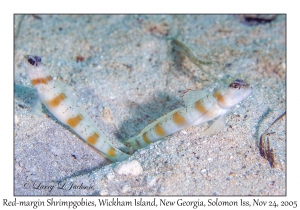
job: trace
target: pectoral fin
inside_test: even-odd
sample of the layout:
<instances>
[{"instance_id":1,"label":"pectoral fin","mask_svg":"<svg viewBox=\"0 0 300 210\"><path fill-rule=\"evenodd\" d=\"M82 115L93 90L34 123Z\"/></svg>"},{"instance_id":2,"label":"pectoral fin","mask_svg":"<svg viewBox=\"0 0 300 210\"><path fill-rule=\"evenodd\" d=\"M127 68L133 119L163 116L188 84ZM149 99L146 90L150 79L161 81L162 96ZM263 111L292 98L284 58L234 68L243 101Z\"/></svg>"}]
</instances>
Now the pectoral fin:
<instances>
[{"instance_id":1,"label":"pectoral fin","mask_svg":"<svg viewBox=\"0 0 300 210\"><path fill-rule=\"evenodd\" d=\"M203 136L210 136L215 134L219 132L224 128L226 124L225 120L225 116L224 115L220 117L201 135Z\"/></svg>"},{"instance_id":2,"label":"pectoral fin","mask_svg":"<svg viewBox=\"0 0 300 210\"><path fill-rule=\"evenodd\" d=\"M30 111L33 115L41 117L42 115L43 117L42 107L42 103L40 99L37 99L33 102L32 102L31 106Z\"/></svg>"}]
</instances>

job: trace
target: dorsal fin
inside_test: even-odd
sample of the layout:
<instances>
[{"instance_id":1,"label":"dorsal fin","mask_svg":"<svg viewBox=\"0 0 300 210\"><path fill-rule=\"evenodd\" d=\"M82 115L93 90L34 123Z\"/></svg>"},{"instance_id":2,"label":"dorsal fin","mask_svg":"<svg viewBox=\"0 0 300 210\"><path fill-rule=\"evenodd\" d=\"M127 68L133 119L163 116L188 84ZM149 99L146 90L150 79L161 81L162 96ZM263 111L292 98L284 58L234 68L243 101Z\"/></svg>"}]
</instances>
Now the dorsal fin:
<instances>
[{"instance_id":1,"label":"dorsal fin","mask_svg":"<svg viewBox=\"0 0 300 210\"><path fill-rule=\"evenodd\" d=\"M182 97L184 102L186 106L190 105L203 98L209 94L208 92L201 90L188 90L188 91L184 93L183 97Z\"/></svg>"}]
</instances>

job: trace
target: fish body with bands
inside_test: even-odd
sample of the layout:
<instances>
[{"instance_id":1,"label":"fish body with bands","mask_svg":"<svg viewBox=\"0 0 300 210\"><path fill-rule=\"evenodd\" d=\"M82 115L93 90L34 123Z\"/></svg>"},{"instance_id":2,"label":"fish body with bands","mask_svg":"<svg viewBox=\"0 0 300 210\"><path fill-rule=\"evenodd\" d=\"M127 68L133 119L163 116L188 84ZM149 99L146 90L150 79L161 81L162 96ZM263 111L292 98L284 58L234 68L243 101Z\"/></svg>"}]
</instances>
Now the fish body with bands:
<instances>
[{"instance_id":1,"label":"fish body with bands","mask_svg":"<svg viewBox=\"0 0 300 210\"><path fill-rule=\"evenodd\" d=\"M36 89L38 93L39 97L42 102L47 108L59 121L68 126L72 129L84 140L99 151L108 159L113 162L120 161L127 159L129 155L121 151L113 146L112 142L108 138L93 121L89 116L82 111L77 109L68 97L61 88L56 85L47 71L46 67L43 65L40 56L26 55L23 61L23 65L27 72L29 78L32 84Z\"/></svg>"},{"instance_id":2,"label":"fish body with bands","mask_svg":"<svg viewBox=\"0 0 300 210\"><path fill-rule=\"evenodd\" d=\"M124 143L128 146L131 147L133 151L137 150L157 141L160 140L164 137L172 134L187 127L201 124L208 121L218 118L209 129L208 129L201 135L208 136L217 133L225 127L225 114L229 112L231 108L239 103L250 95L252 91L252 89L249 84L240 79L236 79L235 82L231 83L228 88L215 91L211 94L206 93L201 90L190 90L182 97L186 107L179 108L174 110L153 122L142 130L139 134L129 139Z\"/></svg>"}]
</instances>

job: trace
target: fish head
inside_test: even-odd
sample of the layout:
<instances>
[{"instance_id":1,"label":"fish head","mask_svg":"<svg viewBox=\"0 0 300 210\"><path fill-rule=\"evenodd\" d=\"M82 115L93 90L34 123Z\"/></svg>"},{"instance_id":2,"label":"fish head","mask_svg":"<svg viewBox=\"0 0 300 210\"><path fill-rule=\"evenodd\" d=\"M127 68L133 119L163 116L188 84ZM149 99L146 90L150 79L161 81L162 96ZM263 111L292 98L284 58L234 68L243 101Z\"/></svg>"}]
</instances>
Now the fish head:
<instances>
[{"instance_id":1,"label":"fish head","mask_svg":"<svg viewBox=\"0 0 300 210\"><path fill-rule=\"evenodd\" d=\"M34 55L25 55L24 58L24 65L38 66L42 61L41 57Z\"/></svg>"},{"instance_id":2,"label":"fish head","mask_svg":"<svg viewBox=\"0 0 300 210\"><path fill-rule=\"evenodd\" d=\"M25 55L23 61L22 66L26 69L28 76L31 80L34 79L38 78L42 78L46 76L44 66L43 66L41 57L40 57L36 55Z\"/></svg>"},{"instance_id":3,"label":"fish head","mask_svg":"<svg viewBox=\"0 0 300 210\"><path fill-rule=\"evenodd\" d=\"M226 108L230 108L236 105L242 101L250 95L252 91L252 87L247 83L240 79L236 79L234 82L229 85L229 87L219 99L218 97L218 102L221 107Z\"/></svg>"}]
</instances>

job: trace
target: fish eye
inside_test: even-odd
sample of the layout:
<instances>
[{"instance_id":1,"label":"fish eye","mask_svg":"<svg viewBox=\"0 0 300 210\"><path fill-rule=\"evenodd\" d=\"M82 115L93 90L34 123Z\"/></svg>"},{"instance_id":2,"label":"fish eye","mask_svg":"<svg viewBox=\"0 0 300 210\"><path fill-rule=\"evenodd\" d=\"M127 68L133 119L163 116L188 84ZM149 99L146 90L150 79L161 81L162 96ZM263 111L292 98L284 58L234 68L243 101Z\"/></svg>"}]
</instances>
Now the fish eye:
<instances>
[{"instance_id":1,"label":"fish eye","mask_svg":"<svg viewBox=\"0 0 300 210\"><path fill-rule=\"evenodd\" d=\"M42 60L41 57L37 56L34 56L35 59L37 63L41 63Z\"/></svg>"},{"instance_id":2,"label":"fish eye","mask_svg":"<svg viewBox=\"0 0 300 210\"><path fill-rule=\"evenodd\" d=\"M229 86L236 89L240 89L240 85L236 84L237 83L233 83Z\"/></svg>"},{"instance_id":3,"label":"fish eye","mask_svg":"<svg viewBox=\"0 0 300 210\"><path fill-rule=\"evenodd\" d=\"M28 57L28 62L32 65L34 66L36 63L35 59L34 59L30 57L29 59Z\"/></svg>"}]
</instances>

